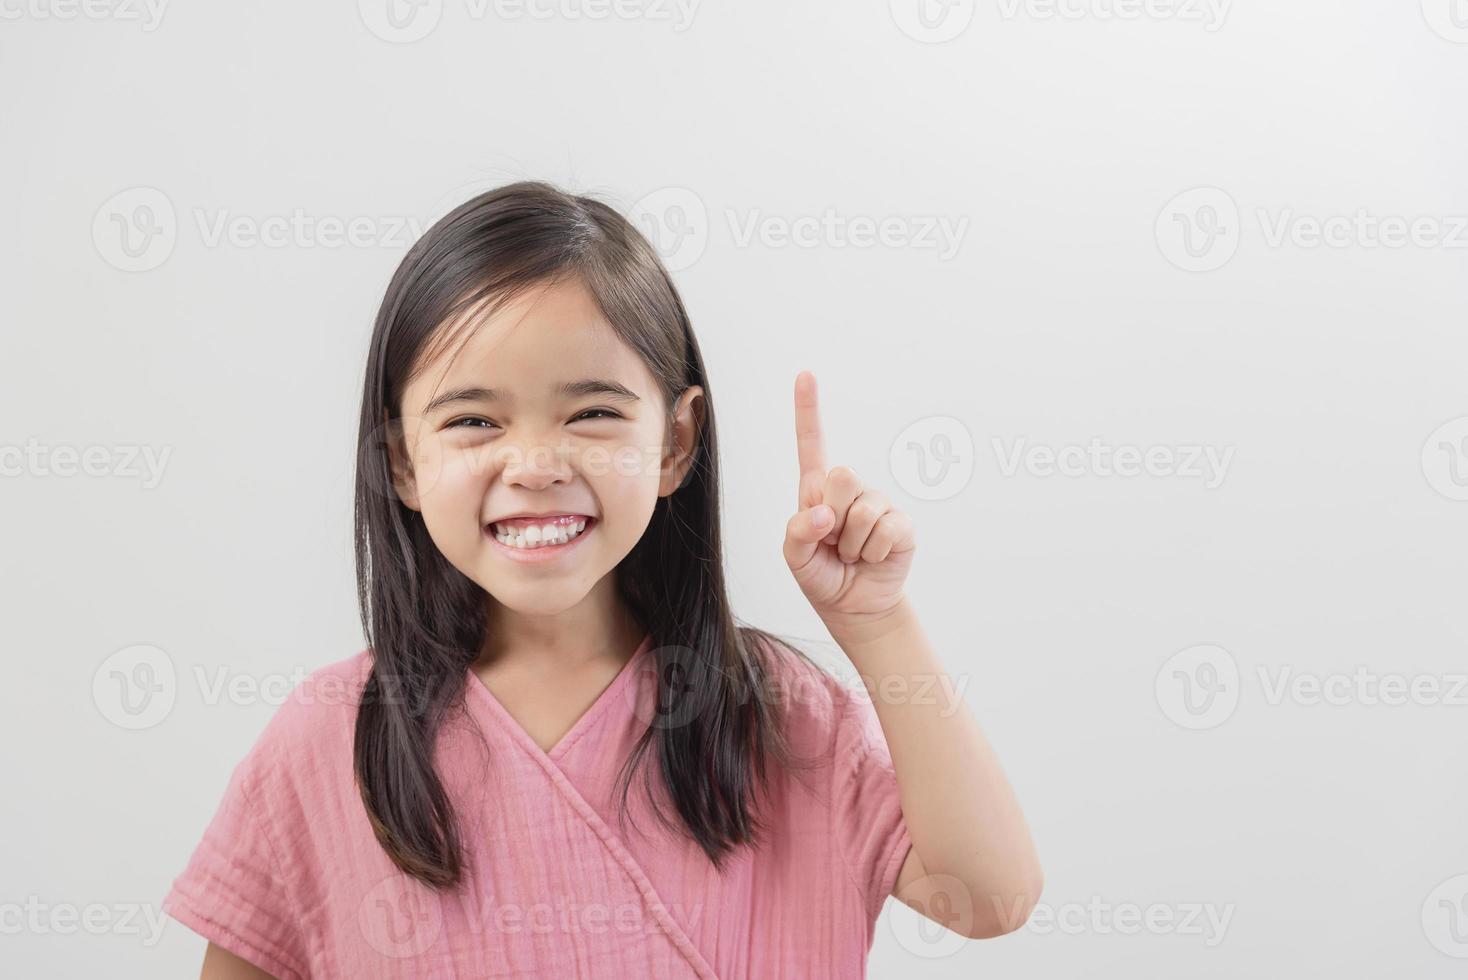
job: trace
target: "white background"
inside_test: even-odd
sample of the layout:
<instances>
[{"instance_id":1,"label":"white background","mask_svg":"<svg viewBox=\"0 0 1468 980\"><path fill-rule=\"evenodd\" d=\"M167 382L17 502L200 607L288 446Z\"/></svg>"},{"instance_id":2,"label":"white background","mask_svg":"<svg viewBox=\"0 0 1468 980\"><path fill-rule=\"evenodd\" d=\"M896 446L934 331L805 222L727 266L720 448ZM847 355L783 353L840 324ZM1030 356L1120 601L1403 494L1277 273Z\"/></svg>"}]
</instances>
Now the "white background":
<instances>
[{"instance_id":1,"label":"white background","mask_svg":"<svg viewBox=\"0 0 1468 980\"><path fill-rule=\"evenodd\" d=\"M412 233L474 193L516 178L542 177L646 215L688 304L709 365L723 443L729 571L738 615L837 655L785 569L779 545L797 487L790 389L800 368L818 373L832 462L846 463L914 516L921 544L909 591L942 655L997 749L1029 815L1048 877L1040 914L1024 930L994 941L950 943L889 901L870 961L873 977L1461 976L1468 963L1468 779L1464 585L1468 535L1468 218L1468 3L1450 0L1296 0L1290 3L1092 0L936 4L716 3L607 7L548 0L535 8L432 0L391 23L384 2L123 5L1 0L0 458L4 679L0 686L0 960L10 976L195 976L204 941L177 922L148 923L216 807L229 773L298 674L361 650L349 539L353 441L369 322ZM173 666L144 715L128 714L116 677L148 680L138 660ZM1153 473L1115 474L1111 455L1154 450ZM1419 687L1404 703L1381 703L1386 675ZM355 218L361 244L331 246L331 229ZM67 453L92 449L92 473L70 472ZM1227 460L1210 478L1189 446ZM886 244L860 238L862 222L887 228ZM927 227L962 229L951 251ZM218 695L227 680L265 691ZM1052 472L1046 449L1077 464Z\"/></svg>"}]
</instances>

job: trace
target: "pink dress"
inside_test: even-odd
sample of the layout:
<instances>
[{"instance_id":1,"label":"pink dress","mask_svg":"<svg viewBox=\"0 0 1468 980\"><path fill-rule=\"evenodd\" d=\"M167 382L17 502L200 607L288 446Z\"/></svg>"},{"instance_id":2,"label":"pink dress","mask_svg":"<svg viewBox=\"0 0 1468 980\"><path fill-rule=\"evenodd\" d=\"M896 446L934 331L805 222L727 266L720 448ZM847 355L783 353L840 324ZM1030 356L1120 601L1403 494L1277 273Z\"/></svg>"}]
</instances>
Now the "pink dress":
<instances>
[{"instance_id":1,"label":"pink dress","mask_svg":"<svg viewBox=\"0 0 1468 980\"><path fill-rule=\"evenodd\" d=\"M282 980L311 977L757 978L863 978L876 922L910 846L887 745L867 693L781 653L776 659L791 743L802 755L825 754L826 765L802 774L809 789L774 765L765 844L736 851L722 876L688 837L665 828L651 812L639 779L632 782L627 827L619 825L612 781L652 713L655 660L648 635L622 671L551 751L543 751L472 672L466 671L465 714L450 716L435 747L437 765L457 812L466 852L466 880L451 892L438 892L397 870L373 836L352 775L353 704L371 666L369 649L316 670L296 688L234 771L214 817L162 905L171 917Z\"/></svg>"}]
</instances>

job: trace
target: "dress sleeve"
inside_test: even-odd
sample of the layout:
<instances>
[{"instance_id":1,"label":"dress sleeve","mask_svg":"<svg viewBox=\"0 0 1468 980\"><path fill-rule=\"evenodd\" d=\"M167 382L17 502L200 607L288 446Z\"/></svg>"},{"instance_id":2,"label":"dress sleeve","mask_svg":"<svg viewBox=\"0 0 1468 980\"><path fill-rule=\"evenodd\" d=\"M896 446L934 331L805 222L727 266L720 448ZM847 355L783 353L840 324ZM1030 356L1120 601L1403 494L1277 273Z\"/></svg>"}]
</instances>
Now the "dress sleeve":
<instances>
[{"instance_id":1,"label":"dress sleeve","mask_svg":"<svg viewBox=\"0 0 1468 980\"><path fill-rule=\"evenodd\" d=\"M253 790L252 765L259 753L253 750L234 769L223 797L183 872L175 879L162 905L163 911L202 936L282 980L302 980L309 976L308 957L303 934L282 877L280 863Z\"/></svg>"},{"instance_id":2,"label":"dress sleeve","mask_svg":"<svg viewBox=\"0 0 1468 980\"><path fill-rule=\"evenodd\" d=\"M895 771L883 731L865 687L859 685L855 690L839 696L835 748L833 800L835 827L847 867L862 897L869 923L874 923L894 885L911 844L901 807Z\"/></svg>"}]
</instances>

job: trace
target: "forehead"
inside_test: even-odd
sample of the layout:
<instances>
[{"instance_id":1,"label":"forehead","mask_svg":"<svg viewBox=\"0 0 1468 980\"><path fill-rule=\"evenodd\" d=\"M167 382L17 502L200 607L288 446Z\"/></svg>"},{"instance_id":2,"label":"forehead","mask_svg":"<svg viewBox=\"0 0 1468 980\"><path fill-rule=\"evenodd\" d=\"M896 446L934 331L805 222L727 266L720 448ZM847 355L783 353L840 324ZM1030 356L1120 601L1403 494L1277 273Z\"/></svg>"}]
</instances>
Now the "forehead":
<instances>
[{"instance_id":1,"label":"forehead","mask_svg":"<svg viewBox=\"0 0 1468 980\"><path fill-rule=\"evenodd\" d=\"M616 334L589 289L577 279L533 286L493 310L486 311L484 303L441 327L424 347L423 361L404 392L404 412L415 415L438 391L472 382L505 391L515 398L527 400L542 397L567 380L585 377L601 377L616 380L643 395L651 391L654 381L640 357Z\"/></svg>"}]
</instances>

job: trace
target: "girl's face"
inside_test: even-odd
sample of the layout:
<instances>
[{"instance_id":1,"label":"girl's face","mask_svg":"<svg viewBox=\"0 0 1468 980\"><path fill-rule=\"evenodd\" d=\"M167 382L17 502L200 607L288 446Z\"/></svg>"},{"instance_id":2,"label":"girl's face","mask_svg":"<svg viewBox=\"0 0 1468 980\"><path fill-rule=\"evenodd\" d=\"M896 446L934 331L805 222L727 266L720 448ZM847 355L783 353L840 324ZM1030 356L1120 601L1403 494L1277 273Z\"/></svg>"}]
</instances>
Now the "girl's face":
<instances>
[{"instance_id":1,"label":"girl's face","mask_svg":"<svg viewBox=\"0 0 1468 980\"><path fill-rule=\"evenodd\" d=\"M529 289L481 323L460 350L443 350L409 383L402 398L403 437L392 449L395 484L403 503L421 513L432 540L450 562L504 605L527 615L555 615L577 606L632 549L649 524L657 499L676 490L686 474L696 442L702 390L692 386L678 399L670 432L661 391L640 357L615 334L589 290L575 278Z\"/></svg>"}]
</instances>

